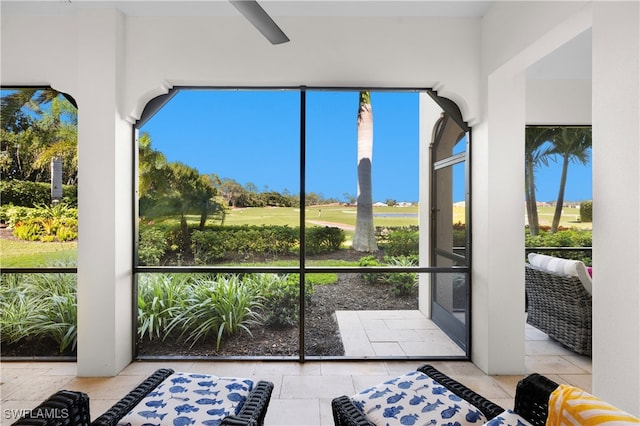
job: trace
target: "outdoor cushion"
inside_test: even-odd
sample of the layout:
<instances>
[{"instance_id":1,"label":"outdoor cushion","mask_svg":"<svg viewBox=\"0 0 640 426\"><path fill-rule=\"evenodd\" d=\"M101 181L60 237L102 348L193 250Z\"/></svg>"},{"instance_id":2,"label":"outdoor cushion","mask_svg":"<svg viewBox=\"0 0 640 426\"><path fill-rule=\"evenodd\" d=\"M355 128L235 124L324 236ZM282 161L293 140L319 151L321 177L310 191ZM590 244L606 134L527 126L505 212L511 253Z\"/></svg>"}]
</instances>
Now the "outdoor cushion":
<instances>
[{"instance_id":1,"label":"outdoor cushion","mask_svg":"<svg viewBox=\"0 0 640 426\"><path fill-rule=\"evenodd\" d=\"M571 260L535 253L529 253L528 257L529 263L535 267L551 272L578 277L581 282L588 293L592 295L592 281L583 262L575 260Z\"/></svg>"},{"instance_id":2,"label":"outdoor cushion","mask_svg":"<svg viewBox=\"0 0 640 426\"><path fill-rule=\"evenodd\" d=\"M130 426L147 424L179 426L199 425L218 426L226 416L238 414L249 393L253 387L253 380L231 377L219 377L211 375L175 372L169 376L142 400L126 415L117 424Z\"/></svg>"},{"instance_id":3,"label":"outdoor cushion","mask_svg":"<svg viewBox=\"0 0 640 426\"><path fill-rule=\"evenodd\" d=\"M413 425L438 424L483 425L487 420L480 410L456 395L439 383L422 372L414 371L362 391L351 398L355 404L370 421L377 425Z\"/></svg>"},{"instance_id":4,"label":"outdoor cushion","mask_svg":"<svg viewBox=\"0 0 640 426\"><path fill-rule=\"evenodd\" d=\"M502 413L485 424L485 426L531 426L531 424L526 420L511 410L507 410Z\"/></svg>"},{"instance_id":5,"label":"outdoor cushion","mask_svg":"<svg viewBox=\"0 0 640 426\"><path fill-rule=\"evenodd\" d=\"M547 424L563 424L596 425L605 424L622 426L625 425L639 425L640 419L590 394L579 388L563 384L561 384L549 395L549 408Z\"/></svg>"}]
</instances>

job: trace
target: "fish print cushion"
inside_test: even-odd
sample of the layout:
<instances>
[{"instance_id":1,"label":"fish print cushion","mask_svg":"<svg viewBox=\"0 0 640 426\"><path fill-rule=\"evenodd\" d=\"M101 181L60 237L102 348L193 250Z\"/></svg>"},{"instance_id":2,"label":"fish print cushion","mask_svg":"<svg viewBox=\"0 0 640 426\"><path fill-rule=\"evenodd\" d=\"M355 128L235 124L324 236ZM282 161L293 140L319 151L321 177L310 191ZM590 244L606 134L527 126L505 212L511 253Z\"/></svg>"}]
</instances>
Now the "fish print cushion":
<instances>
[{"instance_id":1,"label":"fish print cushion","mask_svg":"<svg viewBox=\"0 0 640 426\"><path fill-rule=\"evenodd\" d=\"M190 426L195 425L218 426L226 416L238 414L254 385L253 381L249 379L230 377L219 377L212 375L176 372L167 378L152 391L130 412L119 421L118 425L125 426L129 425L133 426L146 424L176 426Z\"/></svg>"},{"instance_id":2,"label":"fish print cushion","mask_svg":"<svg viewBox=\"0 0 640 426\"><path fill-rule=\"evenodd\" d=\"M529 422L511 410L507 410L502 413L485 424L488 426L533 426Z\"/></svg>"},{"instance_id":3,"label":"fish print cushion","mask_svg":"<svg viewBox=\"0 0 640 426\"><path fill-rule=\"evenodd\" d=\"M355 404L371 422L379 426L412 425L445 425L449 426L480 425L485 423L486 419L482 412L428 376L418 371L414 371L362 391L351 398Z\"/></svg>"}]
</instances>

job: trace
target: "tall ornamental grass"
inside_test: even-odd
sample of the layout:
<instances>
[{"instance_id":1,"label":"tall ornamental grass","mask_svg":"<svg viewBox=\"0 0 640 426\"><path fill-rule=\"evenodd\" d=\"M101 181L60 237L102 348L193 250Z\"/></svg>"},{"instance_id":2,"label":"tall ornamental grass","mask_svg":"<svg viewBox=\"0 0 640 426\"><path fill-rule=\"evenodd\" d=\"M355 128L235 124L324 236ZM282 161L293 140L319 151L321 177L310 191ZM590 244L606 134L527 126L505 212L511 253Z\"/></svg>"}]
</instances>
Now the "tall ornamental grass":
<instances>
[{"instance_id":1,"label":"tall ornamental grass","mask_svg":"<svg viewBox=\"0 0 640 426\"><path fill-rule=\"evenodd\" d=\"M31 339L52 338L58 345L61 354L67 349L75 350L77 343L77 280L75 274L50 273L31 273L29 274L3 274L0 278L0 327L2 331L1 341L6 344L17 343L25 339Z\"/></svg>"}]
</instances>

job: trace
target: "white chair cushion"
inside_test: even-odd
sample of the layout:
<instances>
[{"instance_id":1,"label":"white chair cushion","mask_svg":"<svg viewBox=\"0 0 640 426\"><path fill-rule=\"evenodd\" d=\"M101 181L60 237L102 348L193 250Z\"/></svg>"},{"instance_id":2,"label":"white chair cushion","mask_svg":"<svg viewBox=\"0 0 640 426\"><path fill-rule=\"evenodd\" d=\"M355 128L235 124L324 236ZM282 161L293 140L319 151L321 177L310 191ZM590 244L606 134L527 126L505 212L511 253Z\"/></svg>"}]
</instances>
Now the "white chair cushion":
<instances>
[{"instance_id":1,"label":"white chair cushion","mask_svg":"<svg viewBox=\"0 0 640 426\"><path fill-rule=\"evenodd\" d=\"M132 410L119 421L117 425L129 425L133 426L146 424L180 426L202 425L209 426L218 426L225 417L237 414L240 410L253 386L253 380L231 377L219 377L211 375L175 372L167 378L152 391Z\"/></svg>"},{"instance_id":2,"label":"white chair cushion","mask_svg":"<svg viewBox=\"0 0 640 426\"><path fill-rule=\"evenodd\" d=\"M417 371L413 371L362 391L351 398L369 421L377 425L414 425L437 424L481 425L486 422L486 417L474 406L459 397L425 374Z\"/></svg>"},{"instance_id":3,"label":"white chair cushion","mask_svg":"<svg viewBox=\"0 0 640 426\"><path fill-rule=\"evenodd\" d=\"M592 295L592 280L583 262L575 260L564 259L537 253L529 253L528 258L530 264L538 268L551 272L578 277L581 282L588 293Z\"/></svg>"}]
</instances>

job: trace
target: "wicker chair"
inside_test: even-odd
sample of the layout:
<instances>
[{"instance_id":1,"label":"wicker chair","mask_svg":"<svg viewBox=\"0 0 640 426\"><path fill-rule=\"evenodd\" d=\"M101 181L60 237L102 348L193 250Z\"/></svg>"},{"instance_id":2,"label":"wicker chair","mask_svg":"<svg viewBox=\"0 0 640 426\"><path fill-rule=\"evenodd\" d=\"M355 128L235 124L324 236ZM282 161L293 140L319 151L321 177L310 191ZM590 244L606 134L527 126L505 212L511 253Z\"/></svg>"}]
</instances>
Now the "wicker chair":
<instances>
[{"instance_id":1,"label":"wicker chair","mask_svg":"<svg viewBox=\"0 0 640 426\"><path fill-rule=\"evenodd\" d=\"M430 365L426 365L418 368L418 370L435 380L455 394L473 405L485 415L488 419L492 419L504 411L504 409L480 395L436 369ZM362 412L358 409L351 398L347 396L341 396L332 400L332 408L335 426L377 426L366 418Z\"/></svg>"},{"instance_id":2,"label":"wicker chair","mask_svg":"<svg viewBox=\"0 0 640 426\"><path fill-rule=\"evenodd\" d=\"M34 410L32 410L29 416L19 419L14 425L23 426L86 426L90 424L99 426L114 426L144 398L162 382L175 371L169 369L159 369L115 404L106 412L90 423L89 398L85 393L70 391L60 391L53 395ZM237 415L227 417L222 420L221 425L230 426L258 426L264 424L264 420L274 385L270 382L264 381L259 381L255 385ZM57 409L58 416L51 415L53 409ZM46 415L40 414L43 409Z\"/></svg>"},{"instance_id":3,"label":"wicker chair","mask_svg":"<svg viewBox=\"0 0 640 426\"><path fill-rule=\"evenodd\" d=\"M159 369L138 386L130 392L107 411L92 422L92 425L99 426L115 426L119 420L132 410L145 396L153 390L170 375L175 372L170 369ZM229 416L223 419L220 425L233 426L246 426L263 425L268 405L274 385L270 382L264 381L258 381L244 403L239 413L234 416Z\"/></svg>"},{"instance_id":4,"label":"wicker chair","mask_svg":"<svg viewBox=\"0 0 640 426\"><path fill-rule=\"evenodd\" d=\"M86 393L66 390L61 390L52 395L33 410L25 413L25 416L16 421L13 425L24 426L88 426L90 423L89 398Z\"/></svg>"},{"instance_id":5,"label":"wicker chair","mask_svg":"<svg viewBox=\"0 0 640 426\"><path fill-rule=\"evenodd\" d=\"M539 329L566 347L580 354L590 356L592 352L592 297L585 289L578 277L550 272L535 267L529 264L525 264L525 284L528 310L527 323Z\"/></svg>"},{"instance_id":6,"label":"wicker chair","mask_svg":"<svg viewBox=\"0 0 640 426\"><path fill-rule=\"evenodd\" d=\"M521 380L516 387L516 394L513 411L528 421L534 426L545 426L548 415L548 405L550 394L560 385L540 374L534 373Z\"/></svg>"}]
</instances>

